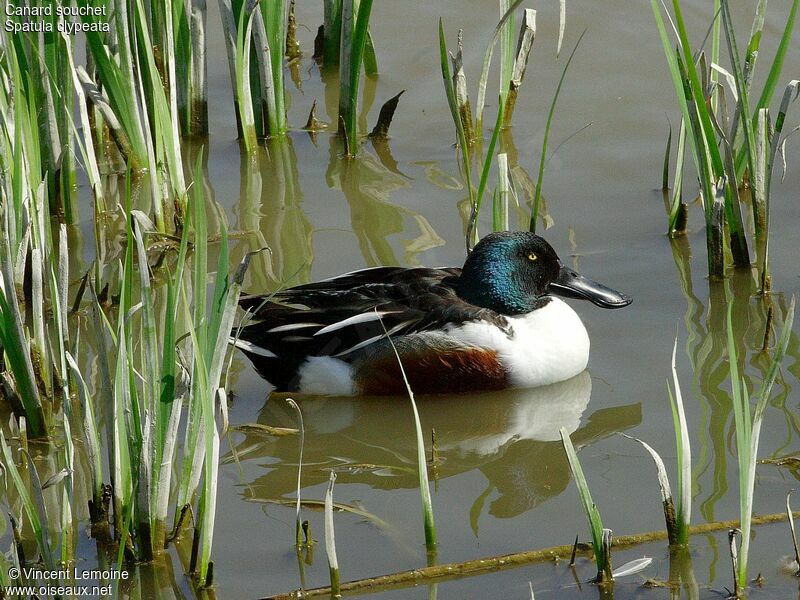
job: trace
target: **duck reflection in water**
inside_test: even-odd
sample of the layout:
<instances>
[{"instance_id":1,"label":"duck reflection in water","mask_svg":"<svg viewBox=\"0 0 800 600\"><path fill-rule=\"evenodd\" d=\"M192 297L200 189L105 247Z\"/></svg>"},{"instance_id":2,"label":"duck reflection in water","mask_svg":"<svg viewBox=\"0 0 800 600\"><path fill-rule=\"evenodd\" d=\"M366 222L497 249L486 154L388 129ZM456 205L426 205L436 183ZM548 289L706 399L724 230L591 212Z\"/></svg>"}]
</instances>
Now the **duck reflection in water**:
<instances>
[{"instance_id":1,"label":"duck reflection in water","mask_svg":"<svg viewBox=\"0 0 800 600\"><path fill-rule=\"evenodd\" d=\"M479 468L499 495L491 504L490 513L499 518L514 517L559 494L569 484L570 476L558 429L565 427L578 447L640 424L641 408L639 403L598 410L582 419L590 400L593 380L586 370L571 379L539 388L454 396L430 396L417 403L425 434L435 428L439 460L435 473L440 480ZM331 468L339 472L341 483L362 483L381 490L417 488L415 431L409 404L396 398L305 397L298 400L303 413L305 428L303 487L326 483ZM248 434L234 447L238 459L245 462L270 458L268 470L257 475L249 484L247 493L254 500L274 500L293 496L296 488L298 445L297 437L267 438L258 434ZM288 394L272 394L260 412L260 424L296 427L296 414L284 400ZM233 461L232 452L224 460Z\"/></svg>"}]
</instances>

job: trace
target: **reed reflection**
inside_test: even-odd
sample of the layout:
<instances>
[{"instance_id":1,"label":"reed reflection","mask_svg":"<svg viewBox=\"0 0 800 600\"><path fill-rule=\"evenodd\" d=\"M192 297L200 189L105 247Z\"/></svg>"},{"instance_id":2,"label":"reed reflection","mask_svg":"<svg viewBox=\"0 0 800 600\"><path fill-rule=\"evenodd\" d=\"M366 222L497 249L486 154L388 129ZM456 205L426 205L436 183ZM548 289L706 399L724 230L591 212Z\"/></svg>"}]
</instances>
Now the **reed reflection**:
<instances>
[{"instance_id":1,"label":"reed reflection","mask_svg":"<svg viewBox=\"0 0 800 600\"><path fill-rule=\"evenodd\" d=\"M704 302L695 288L691 266L691 250L686 237L670 239L680 287L687 302L684 316L685 336L685 350L693 374L691 390L698 407L699 418L693 443L697 449L693 471L693 485L703 519L710 522L721 518L716 513L717 504L736 484L736 461L728 463L729 457L735 457L733 412L728 353L727 310L730 303L732 314L732 332L740 369L749 390L756 390L766 375L770 360L769 350L781 325L779 316L786 313L787 299L780 293L761 295L750 271L734 271L726 281L708 279L707 298ZM782 433L775 428L766 429L762 444L764 451L774 457L797 443L800 433L800 421L786 403L793 387L787 377L779 377L774 387L771 405L779 410L785 427ZM709 580L714 580L717 568L724 569L728 549L717 547L716 537L709 536L710 551ZM783 368L797 377L800 352L797 336L793 331ZM729 481L729 476L735 479L732 487ZM726 285L731 292L726 295Z\"/></svg>"},{"instance_id":2,"label":"reed reflection","mask_svg":"<svg viewBox=\"0 0 800 600\"><path fill-rule=\"evenodd\" d=\"M390 202L391 194L409 187L409 179L396 169L391 168L394 162L387 144L381 147L382 159L362 148L357 158L345 158L338 136L329 136L329 162L325 178L330 188L340 188L350 208L351 225L367 267L402 264L413 266L419 265L418 255L427 250L443 245L444 241L436 232L425 217L414 211ZM404 252L402 258L396 256L389 237L402 234L413 235L415 228L418 232L416 236L402 240Z\"/></svg>"},{"instance_id":3,"label":"reed reflection","mask_svg":"<svg viewBox=\"0 0 800 600\"><path fill-rule=\"evenodd\" d=\"M296 156L291 137L286 136L279 138L269 139L252 154L242 153L241 164L241 175L238 229L246 232L244 251L250 252L269 247L270 253L263 252L253 257L245 285L245 289L266 290L276 289L280 285L295 285L309 281L313 254L313 227L303 208L303 194L301 189Z\"/></svg>"},{"instance_id":4,"label":"reed reflection","mask_svg":"<svg viewBox=\"0 0 800 600\"><path fill-rule=\"evenodd\" d=\"M706 521L716 520L715 505L729 490L727 456L733 421L728 362L726 313L729 301L732 308L733 335L740 363L739 367L747 381L749 389L755 389L766 374L770 357L763 347L774 343L774 334L780 328L779 315L786 311L786 298L779 294L760 295L750 272L735 271L728 280L731 292L730 298L726 297L724 282L708 280L707 302L703 302L695 291L691 268L691 252L686 237L670 240L680 286L687 303L684 319L686 334L685 348L693 374L692 393L700 407L700 428L704 434L698 436L699 450L695 467L696 488L701 497L700 510ZM783 441L769 440L771 452L787 447L800 436L797 417L785 405L792 386L785 377L776 383L772 404L781 410L786 424ZM787 369L796 375L800 351L796 334L792 334L786 364Z\"/></svg>"}]
</instances>

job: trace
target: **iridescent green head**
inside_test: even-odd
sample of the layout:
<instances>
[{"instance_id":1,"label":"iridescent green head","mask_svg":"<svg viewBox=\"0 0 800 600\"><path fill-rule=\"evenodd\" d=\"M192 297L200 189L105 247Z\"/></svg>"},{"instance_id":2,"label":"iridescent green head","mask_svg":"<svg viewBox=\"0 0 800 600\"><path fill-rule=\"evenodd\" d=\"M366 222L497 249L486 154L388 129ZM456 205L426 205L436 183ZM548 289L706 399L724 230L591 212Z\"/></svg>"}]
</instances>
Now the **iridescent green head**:
<instances>
[{"instance_id":1,"label":"iridescent green head","mask_svg":"<svg viewBox=\"0 0 800 600\"><path fill-rule=\"evenodd\" d=\"M465 262L457 289L458 296L469 303L507 315L518 315L528 313L545 305L549 300L548 296L554 294L575 298L587 299L604 308L618 308L630 304L631 299L627 296L582 276L561 264L559 257L549 243L539 236L529 232L506 232L490 233L477 244Z\"/></svg>"}]
</instances>

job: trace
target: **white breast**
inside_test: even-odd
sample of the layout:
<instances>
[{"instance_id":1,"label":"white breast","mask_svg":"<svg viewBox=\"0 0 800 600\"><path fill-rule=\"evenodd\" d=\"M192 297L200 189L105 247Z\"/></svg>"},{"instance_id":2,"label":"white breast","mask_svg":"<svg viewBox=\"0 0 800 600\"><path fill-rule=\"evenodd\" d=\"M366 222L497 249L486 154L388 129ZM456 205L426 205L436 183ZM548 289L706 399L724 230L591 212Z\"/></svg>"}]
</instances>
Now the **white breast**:
<instances>
[{"instance_id":1,"label":"white breast","mask_svg":"<svg viewBox=\"0 0 800 600\"><path fill-rule=\"evenodd\" d=\"M501 363L507 369L510 384L515 387L534 387L566 380L583 371L587 367L590 346L589 337L581 320L568 304L557 298L553 298L546 306L522 316L507 318L514 331L511 337L494 325L484 322L475 322L446 328L447 334L460 341L495 350Z\"/></svg>"}]
</instances>

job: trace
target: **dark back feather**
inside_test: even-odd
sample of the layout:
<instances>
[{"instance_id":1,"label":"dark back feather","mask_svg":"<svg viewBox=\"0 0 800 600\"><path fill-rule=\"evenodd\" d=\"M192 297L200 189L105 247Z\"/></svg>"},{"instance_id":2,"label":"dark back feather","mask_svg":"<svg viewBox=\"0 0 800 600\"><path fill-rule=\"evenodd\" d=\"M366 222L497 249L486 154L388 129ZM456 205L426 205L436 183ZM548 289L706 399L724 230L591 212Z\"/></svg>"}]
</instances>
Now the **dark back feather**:
<instances>
[{"instance_id":1,"label":"dark back feather","mask_svg":"<svg viewBox=\"0 0 800 600\"><path fill-rule=\"evenodd\" d=\"M280 359L296 362L307 356L335 356L349 362L362 349L384 338L384 327L392 337L439 329L446 325L486 319L506 330L509 325L503 316L491 310L475 306L461 299L456 292L461 268L423 268L379 267L350 273L334 278L278 291L270 296L246 296L240 300L241 307L251 310L257 322L246 326L238 333L241 339L275 354ZM380 321L375 314L376 310L380 315Z\"/></svg>"}]
</instances>

